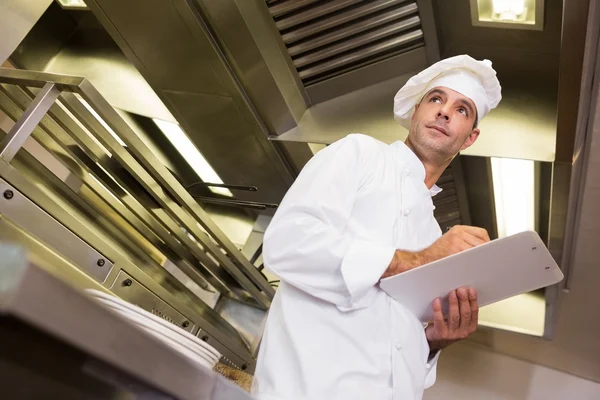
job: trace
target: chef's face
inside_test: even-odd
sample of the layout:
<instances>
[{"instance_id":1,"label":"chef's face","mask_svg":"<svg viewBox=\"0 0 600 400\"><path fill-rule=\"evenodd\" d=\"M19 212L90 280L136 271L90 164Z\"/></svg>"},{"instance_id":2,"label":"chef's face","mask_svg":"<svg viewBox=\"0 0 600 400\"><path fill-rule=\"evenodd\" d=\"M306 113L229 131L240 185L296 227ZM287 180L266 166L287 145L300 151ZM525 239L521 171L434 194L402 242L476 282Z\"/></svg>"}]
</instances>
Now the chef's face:
<instances>
[{"instance_id":1,"label":"chef's face","mask_svg":"<svg viewBox=\"0 0 600 400\"><path fill-rule=\"evenodd\" d=\"M477 112L475 105L471 99L455 91L445 87L435 87L428 92L416 107L412 118L410 132L407 140L420 157L443 162L450 160L460 152L473 144L481 131L476 128Z\"/></svg>"}]
</instances>

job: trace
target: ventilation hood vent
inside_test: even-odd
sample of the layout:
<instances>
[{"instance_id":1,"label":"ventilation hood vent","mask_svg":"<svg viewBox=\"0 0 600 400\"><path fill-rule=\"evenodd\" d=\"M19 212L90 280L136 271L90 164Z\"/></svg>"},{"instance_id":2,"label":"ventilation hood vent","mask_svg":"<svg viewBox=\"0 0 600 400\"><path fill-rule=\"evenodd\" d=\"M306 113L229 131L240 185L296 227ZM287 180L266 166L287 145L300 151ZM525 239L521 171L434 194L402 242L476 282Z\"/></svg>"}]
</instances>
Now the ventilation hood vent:
<instances>
[{"instance_id":1,"label":"ventilation hood vent","mask_svg":"<svg viewBox=\"0 0 600 400\"><path fill-rule=\"evenodd\" d=\"M425 45L417 1L389 0L338 0L330 1L306 0L267 0L267 5L292 59L294 65L305 87L407 52Z\"/></svg>"}]
</instances>

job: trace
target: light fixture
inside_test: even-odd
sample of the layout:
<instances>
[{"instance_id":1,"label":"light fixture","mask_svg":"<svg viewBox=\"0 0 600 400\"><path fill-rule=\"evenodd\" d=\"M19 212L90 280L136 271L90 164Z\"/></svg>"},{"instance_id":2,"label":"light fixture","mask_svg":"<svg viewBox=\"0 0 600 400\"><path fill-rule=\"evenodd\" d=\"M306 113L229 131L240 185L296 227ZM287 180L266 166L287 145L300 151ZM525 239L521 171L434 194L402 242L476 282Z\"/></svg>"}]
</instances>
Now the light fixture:
<instances>
[{"instance_id":1,"label":"light fixture","mask_svg":"<svg viewBox=\"0 0 600 400\"><path fill-rule=\"evenodd\" d=\"M204 182L221 184L225 183L221 179L181 128L178 124L158 119L153 119L154 122L167 138L179 152L189 165ZM234 196L227 188L213 187L208 188L214 193L230 197Z\"/></svg>"},{"instance_id":2,"label":"light fixture","mask_svg":"<svg viewBox=\"0 0 600 400\"><path fill-rule=\"evenodd\" d=\"M87 4L82 0L57 0L57 1L61 6L62 8L67 9L76 9L80 10L84 9L88 9Z\"/></svg>"},{"instance_id":3,"label":"light fixture","mask_svg":"<svg viewBox=\"0 0 600 400\"><path fill-rule=\"evenodd\" d=\"M501 21L511 21L524 20L527 13L526 0L492 0L493 9L492 10L492 18Z\"/></svg>"},{"instance_id":4,"label":"light fixture","mask_svg":"<svg viewBox=\"0 0 600 400\"><path fill-rule=\"evenodd\" d=\"M534 161L526 160L491 157L491 163L495 203L498 237L503 237L529 230L535 230L535 172Z\"/></svg>"},{"instance_id":5,"label":"light fixture","mask_svg":"<svg viewBox=\"0 0 600 400\"><path fill-rule=\"evenodd\" d=\"M544 0L470 0L471 8L471 17L473 26L480 26L518 29L543 30Z\"/></svg>"}]
</instances>

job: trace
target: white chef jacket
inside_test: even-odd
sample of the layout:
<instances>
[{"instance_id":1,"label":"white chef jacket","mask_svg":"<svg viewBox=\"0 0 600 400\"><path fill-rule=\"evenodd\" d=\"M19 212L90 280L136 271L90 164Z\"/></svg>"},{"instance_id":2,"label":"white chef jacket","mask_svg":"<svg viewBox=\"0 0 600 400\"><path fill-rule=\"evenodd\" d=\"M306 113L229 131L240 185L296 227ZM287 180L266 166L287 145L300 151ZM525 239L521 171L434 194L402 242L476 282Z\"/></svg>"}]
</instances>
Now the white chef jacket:
<instances>
[{"instance_id":1,"label":"white chef jacket","mask_svg":"<svg viewBox=\"0 0 600 400\"><path fill-rule=\"evenodd\" d=\"M401 141L388 145L364 135L352 134L320 151L309 161L284 198L265 234L263 248L264 266L280 277L281 283L271 305L257 362L252 393L260 400L372 400L421 399L425 389L434 383L438 355L428 362L429 348L421 322L377 286L380 278L389 265L396 249L416 251L426 248L441 236L441 230L433 215L432 197L439 189L426 187L424 166L412 151Z\"/></svg>"}]
</instances>

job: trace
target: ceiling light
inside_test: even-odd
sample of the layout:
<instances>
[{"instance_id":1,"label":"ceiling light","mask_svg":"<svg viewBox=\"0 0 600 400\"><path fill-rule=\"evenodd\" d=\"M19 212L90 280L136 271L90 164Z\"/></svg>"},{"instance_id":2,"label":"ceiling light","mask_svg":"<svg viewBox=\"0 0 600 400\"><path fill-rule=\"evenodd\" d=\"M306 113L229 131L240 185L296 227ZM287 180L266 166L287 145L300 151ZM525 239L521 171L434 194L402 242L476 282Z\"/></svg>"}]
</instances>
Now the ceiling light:
<instances>
[{"instance_id":1,"label":"ceiling light","mask_svg":"<svg viewBox=\"0 0 600 400\"><path fill-rule=\"evenodd\" d=\"M503 237L529 230L535 230L535 177L534 162L530 160L524 160L492 157L491 161L498 236Z\"/></svg>"},{"instance_id":2,"label":"ceiling light","mask_svg":"<svg viewBox=\"0 0 600 400\"><path fill-rule=\"evenodd\" d=\"M481 26L520 29L543 30L544 0L470 0L472 22L474 26Z\"/></svg>"},{"instance_id":3,"label":"ceiling light","mask_svg":"<svg viewBox=\"0 0 600 400\"><path fill-rule=\"evenodd\" d=\"M57 0L58 3L65 9L88 9L87 5L86 4L83 0Z\"/></svg>"},{"instance_id":4,"label":"ceiling light","mask_svg":"<svg viewBox=\"0 0 600 400\"><path fill-rule=\"evenodd\" d=\"M525 0L492 0L493 9L492 14L492 19L497 19L503 21L516 21L525 17L527 10L527 8L525 4Z\"/></svg>"},{"instance_id":5,"label":"ceiling light","mask_svg":"<svg viewBox=\"0 0 600 400\"><path fill-rule=\"evenodd\" d=\"M173 123L158 119L152 119L155 123L179 152L190 166L203 181L207 183L217 183L221 184L225 183L221 179L181 128L178 124ZM211 187L208 188L214 193L224 195L230 197L234 196L227 188Z\"/></svg>"}]
</instances>

